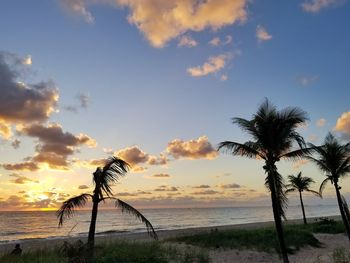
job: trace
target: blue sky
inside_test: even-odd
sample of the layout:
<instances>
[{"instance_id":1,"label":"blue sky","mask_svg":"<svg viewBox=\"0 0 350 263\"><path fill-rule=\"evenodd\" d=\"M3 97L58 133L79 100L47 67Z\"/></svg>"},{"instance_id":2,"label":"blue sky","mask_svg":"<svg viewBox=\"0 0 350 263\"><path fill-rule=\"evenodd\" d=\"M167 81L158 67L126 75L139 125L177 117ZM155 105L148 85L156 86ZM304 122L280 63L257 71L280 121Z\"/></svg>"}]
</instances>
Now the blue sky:
<instances>
[{"instance_id":1,"label":"blue sky","mask_svg":"<svg viewBox=\"0 0 350 263\"><path fill-rule=\"evenodd\" d=\"M259 162L215 154L213 150L220 141L227 140L243 141L249 138L229 122L230 118L237 116L249 118L266 96L279 108L296 105L309 113L310 121L307 126L300 129L306 140L320 145L327 132L336 130L337 136L348 140L350 136L349 90L350 76L350 30L347 25L350 12L349 1L332 0L322 1L233 1L223 0L199 1L196 5L194 0L170 1L149 0L142 2L131 0L114 0L102 1L76 0L22 1L12 0L2 2L0 12L1 51L12 59L31 57L31 63L19 66L4 60L11 70L21 73L17 79L27 84L50 80L60 98L49 101L55 109L44 118L37 121L43 133L31 131L28 127L34 123L24 118L10 119L5 112L0 112L0 121L12 130L12 136L2 134L1 183L3 209L15 207L14 203L23 209L56 207L61 197L79 192L79 186L90 185L90 175L95 166L90 162L118 152L137 167L115 190L132 202L145 206L157 200L159 206L260 204L269 199L263 185L264 175ZM62 134L69 132L78 142L67 146L74 153L59 155L66 164L58 166L43 157L53 152L44 152L44 148L60 138L45 139L43 134L54 124L61 129ZM281 163L281 171L285 174L297 173L300 169L319 183L323 177L311 163L296 168L294 163ZM5 169L4 164L19 164L30 160L35 162L39 169L33 170ZM189 15L185 8L175 12L175 5L193 8L194 12ZM178 155L168 146L177 139L177 151L185 151ZM16 140L22 141L15 150L10 144ZM198 153L194 147L205 146L205 151ZM250 190L253 198L241 198ZM79 134L85 134L90 139L80 140ZM150 155L156 158L156 164L150 164ZM333 191L330 186L328 192L331 203ZM145 197L137 191L151 191ZM177 187L177 191L169 191L170 187ZM190 153L184 150L190 144ZM208 188L195 188L206 184ZM160 187L168 190L154 191ZM163 21L162 16L171 18ZM1 82L0 89L5 89Z\"/></svg>"}]
</instances>

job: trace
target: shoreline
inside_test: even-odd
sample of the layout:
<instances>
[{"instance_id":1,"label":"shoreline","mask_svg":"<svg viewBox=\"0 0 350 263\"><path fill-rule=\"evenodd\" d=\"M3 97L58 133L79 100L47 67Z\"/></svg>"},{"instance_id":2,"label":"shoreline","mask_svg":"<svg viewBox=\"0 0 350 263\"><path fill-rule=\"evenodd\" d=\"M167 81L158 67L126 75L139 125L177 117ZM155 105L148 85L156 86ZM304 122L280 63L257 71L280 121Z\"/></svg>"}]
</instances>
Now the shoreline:
<instances>
[{"instance_id":1,"label":"shoreline","mask_svg":"<svg viewBox=\"0 0 350 263\"><path fill-rule=\"evenodd\" d=\"M20 243L24 253L26 252L44 249L50 249L61 246L64 241L75 242L78 240L87 241L87 236L67 236L43 238L33 238L16 240L0 243L0 255L8 253L13 250L15 244ZM209 231L213 229L221 230L238 229L254 229L274 226L274 221L264 221L262 222L246 223L240 224L222 225L214 226L182 228L169 230L162 230L156 231L160 241L170 238L179 236L196 234L197 233ZM148 236L147 232L118 232L100 234L96 233L95 238L96 244L110 242L117 240L138 241L151 241L152 239ZM303 219L294 219L292 220L284 221L284 224L303 224ZM340 220L340 216L327 216L328 219ZM321 217L308 218L309 223L314 222Z\"/></svg>"}]
</instances>

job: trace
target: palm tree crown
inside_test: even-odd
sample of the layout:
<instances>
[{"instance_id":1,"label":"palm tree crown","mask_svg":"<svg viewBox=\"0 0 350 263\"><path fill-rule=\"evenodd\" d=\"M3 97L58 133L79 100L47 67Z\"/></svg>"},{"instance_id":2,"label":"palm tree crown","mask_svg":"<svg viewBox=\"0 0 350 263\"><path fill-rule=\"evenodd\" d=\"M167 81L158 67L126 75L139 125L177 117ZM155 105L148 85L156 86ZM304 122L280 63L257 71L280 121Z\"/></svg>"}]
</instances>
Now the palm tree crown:
<instances>
[{"instance_id":1,"label":"palm tree crown","mask_svg":"<svg viewBox=\"0 0 350 263\"><path fill-rule=\"evenodd\" d=\"M222 149L234 155L244 156L249 158L262 159L266 162L263 168L267 174L265 184L271 193L272 205L277 233L284 262L289 262L288 259L286 247L284 243L283 230L280 216L284 217L284 210L286 203L285 188L282 177L278 172L275 163L282 158L292 159L301 157L307 153L304 140L301 135L297 132L297 128L307 120L307 116L305 112L298 108L287 108L280 111L266 99L258 109L250 121L242 118L233 118L232 121L251 136L251 140L244 143L225 141L220 143L218 149ZM291 151L292 147L296 143L300 149Z\"/></svg>"},{"instance_id":2,"label":"palm tree crown","mask_svg":"<svg viewBox=\"0 0 350 263\"><path fill-rule=\"evenodd\" d=\"M146 225L148 233L151 237L157 239L157 235L152 225L139 211L120 199L113 197L112 185L117 182L120 178L126 174L129 168L129 164L122 160L114 156L107 159L103 167L98 167L93 174L93 182L95 187L93 193L94 194L84 193L75 197L73 197L65 201L57 212L57 216L59 220L59 226L61 226L65 220L71 218L74 214L76 209L84 206L89 199L93 201L92 215L89 232L88 243L93 246L94 242L95 228L98 209L98 204L102 201L110 199L115 200L115 206L121 208L121 212L126 212L133 215L142 221Z\"/></svg>"},{"instance_id":3,"label":"palm tree crown","mask_svg":"<svg viewBox=\"0 0 350 263\"><path fill-rule=\"evenodd\" d=\"M303 177L301 172L299 172L297 176L291 175L288 176L288 178L289 184L286 185L287 191L286 189L286 193L296 191L302 192L305 191L310 192L318 196L320 195L319 192L315 191L310 189L311 184L316 182L311 178L309 177Z\"/></svg>"},{"instance_id":4,"label":"palm tree crown","mask_svg":"<svg viewBox=\"0 0 350 263\"><path fill-rule=\"evenodd\" d=\"M347 208L346 202L343 201L340 191L341 187L339 185L339 179L346 176L350 173L350 142L342 144L336 139L332 133L329 133L326 137L323 145L318 147L310 143L309 145L314 148L314 150L316 153L317 157L309 156L307 158L316 164L321 171L323 171L326 177L320 186L319 192L322 193L327 183L330 182L333 184L336 192L337 200L343 223L344 224L349 241L350 241L350 223L349 225L350 217L349 219L346 212Z\"/></svg>"},{"instance_id":5,"label":"palm tree crown","mask_svg":"<svg viewBox=\"0 0 350 263\"><path fill-rule=\"evenodd\" d=\"M309 143L310 147L314 147L317 157L309 156L307 158L316 164L320 170L324 172L326 179L321 183L319 191L322 194L327 182L331 182L333 184L338 183L339 179L349 174L350 172L350 142L343 145L336 139L332 133L329 133L326 137L323 145L319 147Z\"/></svg>"}]
</instances>

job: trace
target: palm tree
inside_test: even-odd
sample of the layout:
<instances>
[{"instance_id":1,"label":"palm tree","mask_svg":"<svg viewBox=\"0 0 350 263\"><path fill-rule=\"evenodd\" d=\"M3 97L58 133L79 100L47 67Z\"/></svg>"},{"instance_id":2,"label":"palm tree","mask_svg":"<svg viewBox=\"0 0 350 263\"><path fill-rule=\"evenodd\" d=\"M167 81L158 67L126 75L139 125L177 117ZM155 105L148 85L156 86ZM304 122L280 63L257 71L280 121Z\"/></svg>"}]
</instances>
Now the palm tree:
<instances>
[{"instance_id":1,"label":"palm tree","mask_svg":"<svg viewBox=\"0 0 350 263\"><path fill-rule=\"evenodd\" d=\"M315 151L317 155L317 159L311 156L306 157L314 162L322 172L324 172L326 179L321 183L319 191L321 195L328 181L332 183L335 188L337 200L343 223L345 227L349 239L350 241L350 231L349 222L347 218L342 199L340 191L339 180L345 176L349 175L350 171L350 141L346 144L342 144L336 139L332 133L330 133L325 137L324 145L317 147L309 142L310 146L315 148Z\"/></svg>"},{"instance_id":2,"label":"palm tree","mask_svg":"<svg viewBox=\"0 0 350 263\"><path fill-rule=\"evenodd\" d=\"M283 258L283 262L289 262L285 242L281 217L285 217L284 211L286 203L285 188L282 176L277 172L276 162L283 158L289 159L300 158L309 152L304 148L305 144L303 137L295 130L307 120L306 113L298 108L287 108L277 112L275 105L274 107L266 98L265 100L254 115L250 121L242 118L233 118L232 121L251 136L252 140L242 143L226 141L220 143L218 149L223 149L235 155L264 160L265 164L263 168L267 176L265 180L265 185L270 192L271 196L273 212L276 230L281 252ZM294 143L298 144L300 149L290 151Z\"/></svg>"},{"instance_id":3,"label":"palm tree","mask_svg":"<svg viewBox=\"0 0 350 263\"><path fill-rule=\"evenodd\" d=\"M84 206L89 199L91 199L93 204L92 209L90 226L88 236L88 244L90 249L93 249L94 245L95 229L99 203L109 199L115 200L115 206L121 208L121 212L126 212L135 216L145 224L149 235L155 239L157 239L157 235L152 225L139 211L123 201L117 198L113 197L113 194L111 186L113 183L117 182L120 177L125 175L129 167L128 163L116 157L111 157L106 160L104 167L98 167L93 174L93 181L95 186L93 194L86 193L76 196L64 201L62 205L57 212L57 216L59 220L59 226L62 226L63 222L73 216L76 208L80 208Z\"/></svg>"},{"instance_id":4,"label":"palm tree","mask_svg":"<svg viewBox=\"0 0 350 263\"><path fill-rule=\"evenodd\" d=\"M304 206L302 196L302 192L305 191L312 193L320 197L320 193L310 189L310 184L315 183L313 179L309 177L302 177L302 173L300 171L297 176L289 175L288 178L289 184L285 186L287 187L286 193L297 191L299 192L299 196L303 215L303 218L304 224L308 224L306 219Z\"/></svg>"}]
</instances>

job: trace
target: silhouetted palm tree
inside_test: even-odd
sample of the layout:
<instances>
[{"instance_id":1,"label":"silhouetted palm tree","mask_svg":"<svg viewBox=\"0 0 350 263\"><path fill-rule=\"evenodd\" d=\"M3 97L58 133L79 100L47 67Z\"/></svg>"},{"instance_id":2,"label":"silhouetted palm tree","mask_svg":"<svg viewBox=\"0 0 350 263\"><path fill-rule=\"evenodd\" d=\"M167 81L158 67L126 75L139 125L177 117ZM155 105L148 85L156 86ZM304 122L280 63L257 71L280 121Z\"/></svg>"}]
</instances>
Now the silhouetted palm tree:
<instances>
[{"instance_id":1,"label":"silhouetted palm tree","mask_svg":"<svg viewBox=\"0 0 350 263\"><path fill-rule=\"evenodd\" d=\"M251 136L253 140L242 143L227 141L220 143L218 149L223 149L230 152L235 155L258 159L262 159L266 162L263 168L267 176L265 180L265 186L269 189L271 196L274 219L281 252L284 263L289 262L284 237L281 217L285 217L284 209L286 204L285 188L282 177L277 170L276 163L282 158L290 159L299 158L305 155L308 151L303 149L305 146L304 138L295 130L306 121L307 117L305 112L298 108L287 108L278 112L275 107L266 99L259 108L257 112L253 116L251 120L247 120L242 118L233 118L233 123L236 124ZM294 143L298 144L301 149L290 151Z\"/></svg>"},{"instance_id":2,"label":"silhouetted palm tree","mask_svg":"<svg viewBox=\"0 0 350 263\"><path fill-rule=\"evenodd\" d=\"M307 157L316 164L320 170L324 172L326 179L321 183L319 191L321 195L326 185L329 181L334 185L336 193L338 204L343 222L349 239L350 241L350 231L349 222L344 209L344 204L340 192L339 180L343 177L349 175L350 171L350 142L343 145L333 136L330 132L325 138L324 145L317 147L310 143L309 146L314 147L317 155L317 158L310 156Z\"/></svg>"},{"instance_id":3,"label":"silhouetted palm tree","mask_svg":"<svg viewBox=\"0 0 350 263\"><path fill-rule=\"evenodd\" d=\"M302 177L302 173L300 171L297 176L289 175L288 178L289 184L285 186L287 187L286 193L297 191L299 192L299 196L303 215L303 218L304 224L308 224L306 219L304 206L302 196L302 192L305 191L310 192L320 197L320 196L319 192L310 189L310 184L315 183L313 179L309 177Z\"/></svg>"},{"instance_id":4,"label":"silhouetted palm tree","mask_svg":"<svg viewBox=\"0 0 350 263\"><path fill-rule=\"evenodd\" d=\"M93 174L93 181L95 186L93 194L85 193L75 197L73 197L65 201L57 212L57 216L59 220L59 227L63 224L64 220L73 216L76 208L80 208L84 206L89 199L91 199L93 204L92 209L90 226L88 236L88 244L90 248L94 248L94 242L96 222L99 203L109 199L115 200L115 206L121 208L121 212L126 212L135 216L139 219L146 225L149 235L157 240L157 235L151 223L135 208L121 200L113 197L113 193L111 187L113 183L117 182L119 178L127 173L129 166L126 162L116 157L111 157L106 160L104 167L98 167Z\"/></svg>"}]
</instances>

